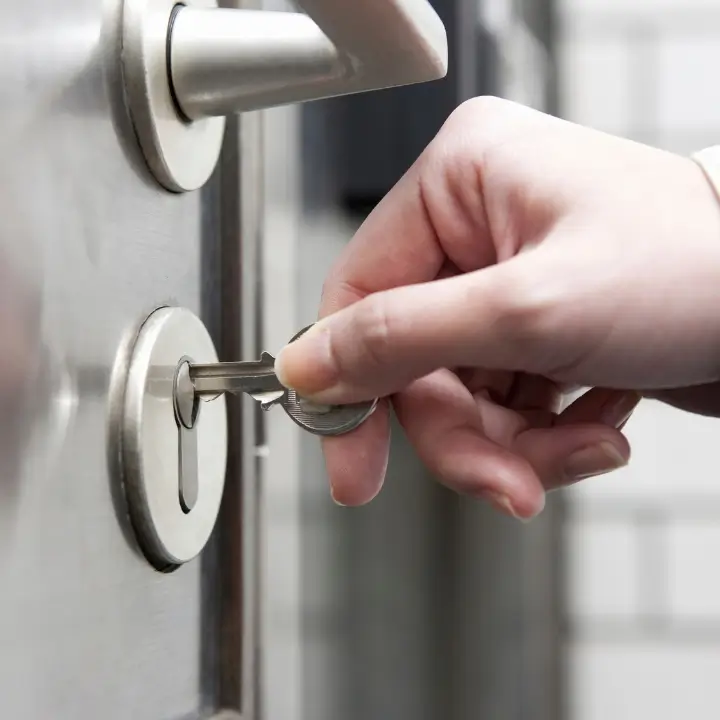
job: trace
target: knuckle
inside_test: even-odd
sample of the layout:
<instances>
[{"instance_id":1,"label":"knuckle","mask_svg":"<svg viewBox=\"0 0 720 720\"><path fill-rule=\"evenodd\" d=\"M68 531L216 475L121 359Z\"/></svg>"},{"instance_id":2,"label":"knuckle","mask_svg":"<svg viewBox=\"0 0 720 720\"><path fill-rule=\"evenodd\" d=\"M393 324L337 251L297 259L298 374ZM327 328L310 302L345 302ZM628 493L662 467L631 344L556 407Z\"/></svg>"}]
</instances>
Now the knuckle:
<instances>
[{"instance_id":1,"label":"knuckle","mask_svg":"<svg viewBox=\"0 0 720 720\"><path fill-rule=\"evenodd\" d=\"M471 169L484 164L488 151L502 139L507 131L508 121L517 114L514 103L503 99L491 96L480 96L465 101L454 110L444 124L434 141L429 144L421 159L421 174L434 181L438 174L454 168L464 170Z\"/></svg>"},{"instance_id":2,"label":"knuckle","mask_svg":"<svg viewBox=\"0 0 720 720\"><path fill-rule=\"evenodd\" d=\"M493 135L484 131L491 118L502 111L494 109L503 106L506 101L492 97L477 97L464 102L451 113L436 137L427 147L419 160L420 180L425 192L428 187L435 188L442 185L439 179L449 180L452 176L473 175L476 167L481 164L486 147L491 143Z\"/></svg>"},{"instance_id":3,"label":"knuckle","mask_svg":"<svg viewBox=\"0 0 720 720\"><path fill-rule=\"evenodd\" d=\"M514 103L504 99L492 96L478 96L465 101L452 112L446 123L447 129L453 134L460 129L467 128L483 132L484 128L494 127L504 118L508 117L513 111Z\"/></svg>"},{"instance_id":4,"label":"knuckle","mask_svg":"<svg viewBox=\"0 0 720 720\"><path fill-rule=\"evenodd\" d=\"M464 117L468 115L475 118L477 115L492 114L504 111L513 104L509 101L499 97L488 95L474 97L464 101L455 109L451 116Z\"/></svg>"}]
</instances>

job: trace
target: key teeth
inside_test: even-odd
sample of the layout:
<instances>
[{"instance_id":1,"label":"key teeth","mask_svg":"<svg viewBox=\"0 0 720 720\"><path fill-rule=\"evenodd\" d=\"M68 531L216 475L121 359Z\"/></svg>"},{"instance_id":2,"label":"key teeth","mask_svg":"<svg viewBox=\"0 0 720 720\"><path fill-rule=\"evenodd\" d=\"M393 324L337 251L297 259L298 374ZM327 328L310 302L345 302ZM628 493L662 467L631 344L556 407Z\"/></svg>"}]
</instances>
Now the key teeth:
<instances>
[{"instance_id":1,"label":"key teeth","mask_svg":"<svg viewBox=\"0 0 720 720\"><path fill-rule=\"evenodd\" d=\"M263 351L261 354L261 362L266 363L273 363L274 365L275 358L270 353Z\"/></svg>"},{"instance_id":2,"label":"key teeth","mask_svg":"<svg viewBox=\"0 0 720 720\"><path fill-rule=\"evenodd\" d=\"M260 402L260 406L262 410L267 412L269 410L274 406L281 403L283 399L284 395L279 397L264 401Z\"/></svg>"}]
</instances>

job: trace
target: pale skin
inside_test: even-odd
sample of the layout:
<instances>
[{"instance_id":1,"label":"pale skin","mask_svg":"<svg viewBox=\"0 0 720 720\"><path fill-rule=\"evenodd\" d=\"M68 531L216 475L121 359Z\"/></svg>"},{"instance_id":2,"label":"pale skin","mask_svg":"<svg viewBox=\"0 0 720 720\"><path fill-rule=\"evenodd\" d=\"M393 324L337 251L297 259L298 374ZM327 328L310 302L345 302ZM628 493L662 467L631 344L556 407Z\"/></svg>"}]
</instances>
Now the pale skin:
<instances>
[{"instance_id":1,"label":"pale skin","mask_svg":"<svg viewBox=\"0 0 720 720\"><path fill-rule=\"evenodd\" d=\"M571 124L498 99L480 97L459 107L416 163L370 215L330 272L324 287L318 324L280 354L277 367L282 381L317 402L349 402L381 396L379 409L353 433L322 441L333 498L342 505L362 505L381 490L388 456L390 404L422 460L440 481L459 492L487 500L503 512L528 520L543 510L546 492L626 465L631 451L622 430L640 398L649 396L693 412L720 416L720 253L720 205L702 170L694 161ZM563 394L577 387L592 388L563 410Z\"/></svg>"}]
</instances>

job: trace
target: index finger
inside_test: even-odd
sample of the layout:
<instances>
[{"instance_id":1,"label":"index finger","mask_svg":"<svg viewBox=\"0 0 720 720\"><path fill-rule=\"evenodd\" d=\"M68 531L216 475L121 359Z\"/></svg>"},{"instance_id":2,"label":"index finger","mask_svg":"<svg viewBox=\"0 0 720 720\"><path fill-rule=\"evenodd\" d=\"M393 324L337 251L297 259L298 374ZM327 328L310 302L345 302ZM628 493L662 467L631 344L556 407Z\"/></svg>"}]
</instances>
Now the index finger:
<instances>
[{"instance_id":1,"label":"index finger","mask_svg":"<svg viewBox=\"0 0 720 720\"><path fill-rule=\"evenodd\" d=\"M454 112L421 156L371 213L334 266L325 283L320 311L321 318L340 310L372 293L412 284L427 282L436 278L441 268L448 260L462 272L479 269L495 261L496 253L489 230L488 219L483 197L481 159L490 134L480 130L477 101L470 101Z\"/></svg>"},{"instance_id":2,"label":"index finger","mask_svg":"<svg viewBox=\"0 0 720 720\"><path fill-rule=\"evenodd\" d=\"M319 314L321 318L342 309L372 293L399 286L427 281L435 277L443 264L444 254L424 206L421 189L419 167L416 163L369 215L332 268L324 284Z\"/></svg>"},{"instance_id":3,"label":"index finger","mask_svg":"<svg viewBox=\"0 0 720 720\"><path fill-rule=\"evenodd\" d=\"M339 311L373 293L397 287L434 280L449 264L461 272L479 268L494 261L495 251L490 240L477 161L478 153L473 151L475 129L470 133L467 128L476 126L476 117L468 117L467 105L454 113L423 154L367 218L331 271L325 283L319 314L321 318ZM389 447L389 403L383 401L372 416L357 430L347 436L324 439L322 444L333 497L341 505L358 505L367 502L380 490L384 477Z\"/></svg>"}]
</instances>

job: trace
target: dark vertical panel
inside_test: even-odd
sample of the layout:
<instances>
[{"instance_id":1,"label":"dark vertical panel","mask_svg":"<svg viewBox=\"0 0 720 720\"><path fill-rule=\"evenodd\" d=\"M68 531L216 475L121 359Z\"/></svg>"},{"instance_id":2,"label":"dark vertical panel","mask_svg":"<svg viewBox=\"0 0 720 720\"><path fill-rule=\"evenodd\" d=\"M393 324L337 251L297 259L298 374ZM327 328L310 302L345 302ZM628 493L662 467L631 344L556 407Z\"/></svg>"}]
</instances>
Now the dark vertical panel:
<instances>
[{"instance_id":1,"label":"dark vertical panel","mask_svg":"<svg viewBox=\"0 0 720 720\"><path fill-rule=\"evenodd\" d=\"M351 212L363 214L373 207L390 189L423 151L455 108L465 100L477 95L497 93L494 39L477 22L478 0L430 0L446 26L449 48L449 69L446 78L433 82L311 103L302 108L303 165L302 169L303 195L307 210L320 209L329 205L340 205Z\"/></svg>"}]
</instances>

